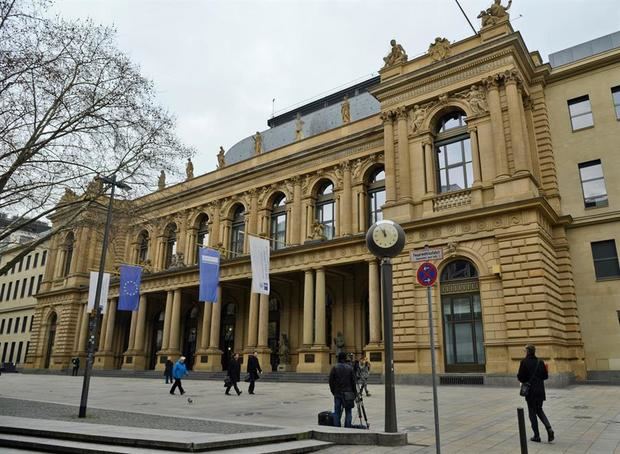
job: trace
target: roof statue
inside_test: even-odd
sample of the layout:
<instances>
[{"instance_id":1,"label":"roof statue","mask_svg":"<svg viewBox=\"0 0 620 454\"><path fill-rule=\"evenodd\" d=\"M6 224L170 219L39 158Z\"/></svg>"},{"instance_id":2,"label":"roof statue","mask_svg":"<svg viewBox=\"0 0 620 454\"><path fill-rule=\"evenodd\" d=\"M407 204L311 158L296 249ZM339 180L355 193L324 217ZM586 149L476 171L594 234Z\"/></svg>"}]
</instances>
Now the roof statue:
<instances>
[{"instance_id":1,"label":"roof statue","mask_svg":"<svg viewBox=\"0 0 620 454\"><path fill-rule=\"evenodd\" d=\"M218 168L222 168L225 167L226 163L225 162L225 152L222 145L220 148L218 154L217 153Z\"/></svg>"},{"instance_id":2,"label":"roof statue","mask_svg":"<svg viewBox=\"0 0 620 454\"><path fill-rule=\"evenodd\" d=\"M59 202L60 204L69 203L73 201L77 200L77 196L75 192L71 189L69 188L65 188L64 193Z\"/></svg>"},{"instance_id":3,"label":"roof statue","mask_svg":"<svg viewBox=\"0 0 620 454\"><path fill-rule=\"evenodd\" d=\"M450 55L450 42L446 38L436 37L434 42L430 44L428 49L428 53L433 61L438 61L442 60L446 58Z\"/></svg>"},{"instance_id":4,"label":"roof statue","mask_svg":"<svg viewBox=\"0 0 620 454\"><path fill-rule=\"evenodd\" d=\"M253 136L254 144L254 151L256 155L261 154L263 151L262 138L261 133L257 131L255 135Z\"/></svg>"},{"instance_id":5,"label":"roof statue","mask_svg":"<svg viewBox=\"0 0 620 454\"><path fill-rule=\"evenodd\" d=\"M346 96L345 94L343 101L341 105L341 110L342 124L346 124L350 122L350 105L347 94Z\"/></svg>"},{"instance_id":6,"label":"roof statue","mask_svg":"<svg viewBox=\"0 0 620 454\"><path fill-rule=\"evenodd\" d=\"M397 64L401 64L407 62L408 57L404 49L401 45L397 43L395 39L390 40L391 49L390 52L387 56L383 58L384 62L384 68L386 68Z\"/></svg>"},{"instance_id":7,"label":"roof statue","mask_svg":"<svg viewBox=\"0 0 620 454\"><path fill-rule=\"evenodd\" d=\"M295 139L297 140L301 140L304 138L303 131L303 127L304 123L301 118L301 114L297 113L296 117L295 130Z\"/></svg>"},{"instance_id":8,"label":"roof statue","mask_svg":"<svg viewBox=\"0 0 620 454\"><path fill-rule=\"evenodd\" d=\"M103 187L104 185L102 179L97 176L95 176L88 184L85 193L91 196L96 195L102 194L103 192Z\"/></svg>"},{"instance_id":9,"label":"roof statue","mask_svg":"<svg viewBox=\"0 0 620 454\"><path fill-rule=\"evenodd\" d=\"M512 0L508 0L508 4L505 8L501 3L501 0L494 0L494 3L488 8L480 13L477 17L481 19L481 24L483 28L501 23L509 20L509 13L506 13L511 6Z\"/></svg>"},{"instance_id":10,"label":"roof statue","mask_svg":"<svg viewBox=\"0 0 620 454\"><path fill-rule=\"evenodd\" d=\"M158 188L159 190L163 190L165 188L166 182L166 177L164 169L163 171L162 169L159 177L158 180Z\"/></svg>"},{"instance_id":11,"label":"roof statue","mask_svg":"<svg viewBox=\"0 0 620 454\"><path fill-rule=\"evenodd\" d=\"M189 159L188 157L188 161L186 165L186 179L188 180L194 178L194 167L190 157Z\"/></svg>"}]
</instances>

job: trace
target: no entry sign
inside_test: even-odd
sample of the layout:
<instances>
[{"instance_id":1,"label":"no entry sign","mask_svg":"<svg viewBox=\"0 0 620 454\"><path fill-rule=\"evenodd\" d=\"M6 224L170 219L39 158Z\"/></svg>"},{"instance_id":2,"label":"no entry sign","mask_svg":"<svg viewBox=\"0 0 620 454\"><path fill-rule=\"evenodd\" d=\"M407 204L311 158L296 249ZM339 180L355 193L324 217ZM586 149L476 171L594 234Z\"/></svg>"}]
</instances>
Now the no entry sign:
<instances>
[{"instance_id":1,"label":"no entry sign","mask_svg":"<svg viewBox=\"0 0 620 454\"><path fill-rule=\"evenodd\" d=\"M428 262L423 262L420 266L417 271L417 280L420 285L427 287L432 286L436 281L438 273L437 268L433 264Z\"/></svg>"}]
</instances>

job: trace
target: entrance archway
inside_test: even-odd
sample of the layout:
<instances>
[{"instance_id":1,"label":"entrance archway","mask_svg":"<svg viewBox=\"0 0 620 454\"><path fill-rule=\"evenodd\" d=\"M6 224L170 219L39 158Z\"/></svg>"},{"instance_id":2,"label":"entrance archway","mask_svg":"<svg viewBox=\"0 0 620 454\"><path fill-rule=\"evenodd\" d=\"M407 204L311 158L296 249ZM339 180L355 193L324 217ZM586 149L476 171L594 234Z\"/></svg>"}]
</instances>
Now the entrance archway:
<instances>
[{"instance_id":1,"label":"entrance archway","mask_svg":"<svg viewBox=\"0 0 620 454\"><path fill-rule=\"evenodd\" d=\"M234 350L235 340L236 304L232 303L228 303L224 305L221 318L220 345L220 349L223 353L221 358L223 370L227 370L229 361Z\"/></svg>"},{"instance_id":2,"label":"entrance archway","mask_svg":"<svg viewBox=\"0 0 620 454\"><path fill-rule=\"evenodd\" d=\"M48 338L45 357L44 368L48 369L50 365L53 348L54 344L57 325L57 316L55 312L50 317L47 340Z\"/></svg>"},{"instance_id":3,"label":"entrance archway","mask_svg":"<svg viewBox=\"0 0 620 454\"><path fill-rule=\"evenodd\" d=\"M449 263L441 273L440 282L445 352L445 372L485 372L485 358L482 317L478 275L476 268L472 263L466 260L456 260Z\"/></svg>"},{"instance_id":4,"label":"entrance archway","mask_svg":"<svg viewBox=\"0 0 620 454\"><path fill-rule=\"evenodd\" d=\"M156 314L153 320L153 326L151 334L151 346L149 362L149 369L153 370L156 366L157 362L157 352L161 350L163 341L163 336L165 313L164 311L160 311L160 312Z\"/></svg>"},{"instance_id":5,"label":"entrance archway","mask_svg":"<svg viewBox=\"0 0 620 454\"><path fill-rule=\"evenodd\" d=\"M194 358L196 350L197 333L199 309L199 305L195 305L188 311L185 322L185 331L183 341L183 348L182 353L186 358L186 365L189 370L193 370Z\"/></svg>"}]
</instances>

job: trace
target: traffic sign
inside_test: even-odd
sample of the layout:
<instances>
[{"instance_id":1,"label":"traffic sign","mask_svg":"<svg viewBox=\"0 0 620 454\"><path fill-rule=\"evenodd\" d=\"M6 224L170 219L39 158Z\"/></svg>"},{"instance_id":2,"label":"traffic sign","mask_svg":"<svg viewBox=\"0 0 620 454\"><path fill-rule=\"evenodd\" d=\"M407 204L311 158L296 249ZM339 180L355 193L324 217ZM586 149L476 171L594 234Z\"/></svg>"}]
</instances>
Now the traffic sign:
<instances>
[{"instance_id":1,"label":"traffic sign","mask_svg":"<svg viewBox=\"0 0 620 454\"><path fill-rule=\"evenodd\" d=\"M426 262L430 260L439 260L443 259L443 248L427 248L412 250L410 253L410 258L411 262Z\"/></svg>"},{"instance_id":2,"label":"traffic sign","mask_svg":"<svg viewBox=\"0 0 620 454\"><path fill-rule=\"evenodd\" d=\"M423 286L428 287L432 286L436 281L438 273L437 269L432 263L426 262L421 264L417 271L417 280L419 284Z\"/></svg>"}]
</instances>

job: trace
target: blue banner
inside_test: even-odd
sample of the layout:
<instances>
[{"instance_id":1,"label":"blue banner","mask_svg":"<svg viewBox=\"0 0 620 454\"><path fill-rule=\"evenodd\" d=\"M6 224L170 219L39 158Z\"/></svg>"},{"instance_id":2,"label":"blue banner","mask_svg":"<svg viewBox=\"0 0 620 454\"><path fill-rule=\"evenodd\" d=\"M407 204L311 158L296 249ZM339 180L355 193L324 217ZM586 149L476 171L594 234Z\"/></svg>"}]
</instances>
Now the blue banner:
<instances>
[{"instance_id":1,"label":"blue banner","mask_svg":"<svg viewBox=\"0 0 620 454\"><path fill-rule=\"evenodd\" d=\"M126 265L120 265L119 300L117 310L122 311L137 311L140 297L140 290L142 267Z\"/></svg>"},{"instance_id":2,"label":"blue banner","mask_svg":"<svg viewBox=\"0 0 620 454\"><path fill-rule=\"evenodd\" d=\"M200 276L199 291L199 301L214 303L217 299L217 289L219 282L219 275L220 255L218 251L208 248L199 248L199 272Z\"/></svg>"}]
</instances>

